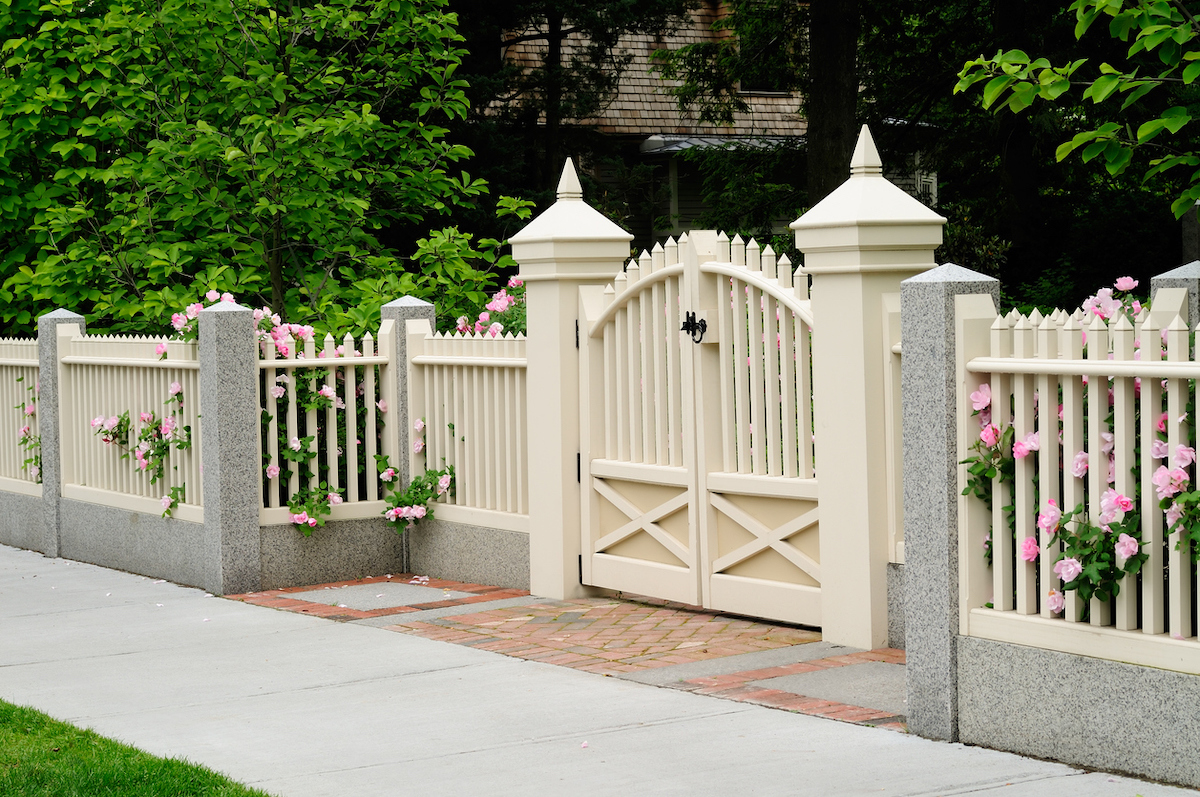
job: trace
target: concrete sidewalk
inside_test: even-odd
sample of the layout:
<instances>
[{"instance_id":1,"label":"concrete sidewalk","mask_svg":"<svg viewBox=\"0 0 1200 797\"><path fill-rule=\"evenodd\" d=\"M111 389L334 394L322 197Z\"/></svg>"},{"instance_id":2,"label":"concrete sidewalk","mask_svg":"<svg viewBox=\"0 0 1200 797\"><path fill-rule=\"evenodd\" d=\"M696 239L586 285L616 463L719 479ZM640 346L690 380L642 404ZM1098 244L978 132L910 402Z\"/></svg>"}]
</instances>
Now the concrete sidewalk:
<instances>
[{"instance_id":1,"label":"concrete sidewalk","mask_svg":"<svg viewBox=\"0 0 1200 797\"><path fill-rule=\"evenodd\" d=\"M488 794L559 795L729 794L780 795L934 795L970 793L1028 795L1175 795L1187 791L977 748L932 742L895 732L842 723L524 660L354 623L341 623L214 598L194 589L0 546L0 698L37 709L160 755L186 757L281 797L296 795Z\"/></svg>"}]
</instances>

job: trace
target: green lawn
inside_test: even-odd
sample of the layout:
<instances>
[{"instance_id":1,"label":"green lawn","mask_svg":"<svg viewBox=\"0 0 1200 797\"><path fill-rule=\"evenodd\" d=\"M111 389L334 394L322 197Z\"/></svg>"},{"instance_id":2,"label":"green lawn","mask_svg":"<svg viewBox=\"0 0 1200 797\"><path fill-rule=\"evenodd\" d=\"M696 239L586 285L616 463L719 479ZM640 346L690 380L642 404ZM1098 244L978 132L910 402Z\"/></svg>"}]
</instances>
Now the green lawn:
<instances>
[{"instance_id":1,"label":"green lawn","mask_svg":"<svg viewBox=\"0 0 1200 797\"><path fill-rule=\"evenodd\" d=\"M210 770L178 759L162 759L51 718L39 712L0 701L0 797L94 797L101 795L130 797L269 797L265 792L248 788Z\"/></svg>"}]
</instances>

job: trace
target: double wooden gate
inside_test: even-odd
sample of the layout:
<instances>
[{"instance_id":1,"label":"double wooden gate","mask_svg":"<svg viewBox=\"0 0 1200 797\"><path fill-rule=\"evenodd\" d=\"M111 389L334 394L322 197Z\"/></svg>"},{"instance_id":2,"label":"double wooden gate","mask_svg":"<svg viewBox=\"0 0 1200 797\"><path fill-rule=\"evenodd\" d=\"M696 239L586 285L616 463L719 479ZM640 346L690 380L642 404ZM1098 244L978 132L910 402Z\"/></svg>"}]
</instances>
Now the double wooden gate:
<instances>
[{"instance_id":1,"label":"double wooden gate","mask_svg":"<svg viewBox=\"0 0 1200 797\"><path fill-rule=\"evenodd\" d=\"M584 584L653 596L713 609L810 625L820 625L819 516L813 454L810 355L811 315L803 275L794 287L790 264L766 250L704 232L644 255L606 288L581 288L581 394L582 570Z\"/></svg>"}]
</instances>

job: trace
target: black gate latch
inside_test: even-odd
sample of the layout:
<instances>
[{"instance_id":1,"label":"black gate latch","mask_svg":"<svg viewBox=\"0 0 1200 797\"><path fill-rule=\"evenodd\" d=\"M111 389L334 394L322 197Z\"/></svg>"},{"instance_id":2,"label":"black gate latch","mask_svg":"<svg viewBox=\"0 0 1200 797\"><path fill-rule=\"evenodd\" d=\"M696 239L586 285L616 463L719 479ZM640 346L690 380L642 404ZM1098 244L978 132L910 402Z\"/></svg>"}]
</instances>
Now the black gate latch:
<instances>
[{"instance_id":1,"label":"black gate latch","mask_svg":"<svg viewBox=\"0 0 1200 797\"><path fill-rule=\"evenodd\" d=\"M705 319L697 320L695 312L687 312L681 330L682 331L689 333L694 343L700 343L707 329L707 324Z\"/></svg>"}]
</instances>

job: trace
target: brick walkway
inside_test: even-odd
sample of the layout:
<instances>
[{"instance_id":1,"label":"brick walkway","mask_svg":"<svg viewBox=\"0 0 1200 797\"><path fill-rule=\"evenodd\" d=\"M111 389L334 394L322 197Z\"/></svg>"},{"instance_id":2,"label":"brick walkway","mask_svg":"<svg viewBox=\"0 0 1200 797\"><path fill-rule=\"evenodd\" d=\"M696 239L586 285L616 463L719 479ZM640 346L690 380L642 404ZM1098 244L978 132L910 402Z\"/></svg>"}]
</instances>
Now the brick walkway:
<instances>
[{"instance_id":1,"label":"brick walkway","mask_svg":"<svg viewBox=\"0 0 1200 797\"><path fill-rule=\"evenodd\" d=\"M405 614L443 607L462 606L530 595L526 591L398 574L225 597L234 600L343 622L396 615L396 624L384 626L388 630L477 648L515 657L606 675L622 675L670 665L686 664L820 641L817 631L718 613L657 599L637 596L551 600L432 619L404 619ZM766 668L680 681L668 687L706 695L856 723L905 731L904 718L888 712L757 687L754 681L870 662L905 663L903 650L882 649ZM307 601L288 596L303 592L385 582L418 584L450 591L472 593L469 597L368 610Z\"/></svg>"}]
</instances>

